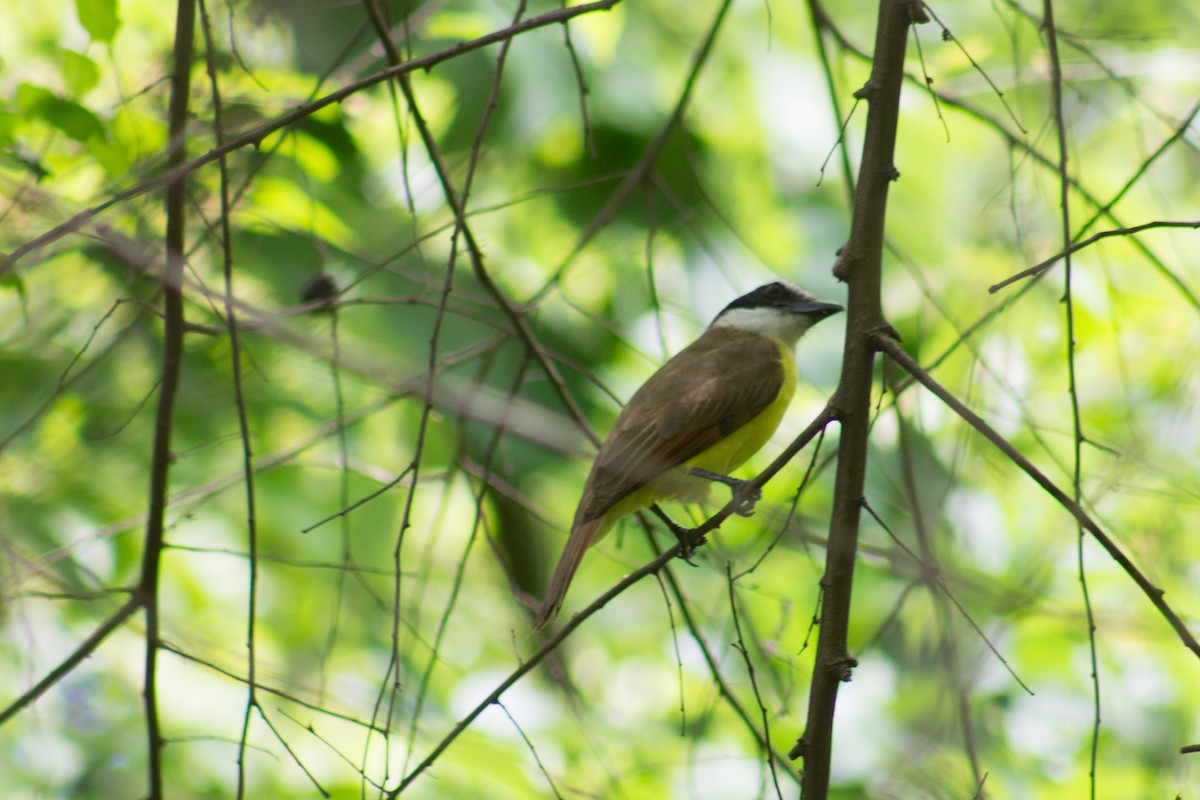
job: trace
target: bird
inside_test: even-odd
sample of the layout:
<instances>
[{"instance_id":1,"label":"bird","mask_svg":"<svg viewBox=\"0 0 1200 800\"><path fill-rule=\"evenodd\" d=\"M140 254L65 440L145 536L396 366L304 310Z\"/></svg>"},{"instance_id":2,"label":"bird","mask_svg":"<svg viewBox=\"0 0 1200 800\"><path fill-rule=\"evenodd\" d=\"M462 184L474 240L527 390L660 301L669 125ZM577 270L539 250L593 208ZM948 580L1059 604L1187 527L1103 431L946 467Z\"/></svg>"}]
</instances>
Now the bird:
<instances>
[{"instance_id":1,"label":"bird","mask_svg":"<svg viewBox=\"0 0 1200 800\"><path fill-rule=\"evenodd\" d=\"M565 545L533 623L536 632L556 619L570 584L587 550L602 538L620 518L665 499L704 503L714 480L735 487L746 483L727 477L770 440L794 394L797 381L794 347L806 331L819 321L844 309L840 305L820 300L792 282L778 281L758 287L730 302L694 342L665 363L635 393L620 412L593 462ZM687 531L674 525L676 535Z\"/></svg>"}]
</instances>

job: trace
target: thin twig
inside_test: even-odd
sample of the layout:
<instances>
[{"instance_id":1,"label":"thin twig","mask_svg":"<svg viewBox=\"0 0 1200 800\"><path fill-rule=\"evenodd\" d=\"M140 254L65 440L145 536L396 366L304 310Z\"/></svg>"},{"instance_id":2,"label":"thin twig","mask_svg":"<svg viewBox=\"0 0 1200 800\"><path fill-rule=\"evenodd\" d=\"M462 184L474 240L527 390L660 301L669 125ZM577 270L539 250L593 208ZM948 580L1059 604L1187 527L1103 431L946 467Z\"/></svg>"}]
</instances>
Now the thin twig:
<instances>
[{"instance_id":1,"label":"thin twig","mask_svg":"<svg viewBox=\"0 0 1200 800\"><path fill-rule=\"evenodd\" d=\"M831 26L830 17L819 0L807 0L815 44L825 80L831 111L832 120L839 128L837 140L834 145L840 156L839 160L848 206L852 207L855 193L853 172L850 161L849 149L846 144L845 131L859 103L856 99L849 112L843 114L841 107L841 92L833 73L832 63L825 40L824 31ZM825 167L832 155L832 150L822 165L818 185L823 179Z\"/></svg>"},{"instance_id":2,"label":"thin twig","mask_svg":"<svg viewBox=\"0 0 1200 800\"><path fill-rule=\"evenodd\" d=\"M1084 249L1104 239L1115 237L1129 237L1146 230L1166 228L1200 229L1200 220L1157 220L1134 226L1102 231L1082 240L1072 242L1062 250L1049 258L992 285L988 289L989 293L994 293L1020 280L1040 274L1061 260L1066 260L1074 253Z\"/></svg>"},{"instance_id":3,"label":"thin twig","mask_svg":"<svg viewBox=\"0 0 1200 800\"><path fill-rule=\"evenodd\" d=\"M246 630L247 670L247 694L238 747L236 797L240 800L246 796L246 757L253 711L259 706L256 692L257 672L256 630L258 606L258 531L251 432L243 382L241 343L234 299L232 233L230 225L231 203L227 155L218 158L220 212L219 217L219 241L221 246L224 287L224 312L227 333L230 340L232 378L242 452L242 469L246 498L248 589ZM215 140L219 148L224 142L224 110L216 64L216 56L209 15L205 0L198 0L205 43L205 63L209 81L214 114L213 123Z\"/></svg>"},{"instance_id":4,"label":"thin twig","mask_svg":"<svg viewBox=\"0 0 1200 800\"><path fill-rule=\"evenodd\" d=\"M370 723L348 714L331 709L328 704L310 702L295 694L259 681L255 686L256 691L274 696L308 710L358 727L371 732L386 733ZM247 683L247 678L213 662L188 652L168 640L164 640L160 645L161 649L191 663L195 664L231 680L243 684Z\"/></svg>"},{"instance_id":5,"label":"thin twig","mask_svg":"<svg viewBox=\"0 0 1200 800\"><path fill-rule=\"evenodd\" d=\"M612 220L634 190L647 179L663 150L670 136L681 124L700 74L711 53L728 11L732 4L732 0L722 0L705 37L694 55L678 101L654 138L647 144L637 163L627 174L583 232L576 240L573 247L554 272L552 276L534 296L535 301L557 283L575 258L599 231Z\"/></svg>"},{"instance_id":6,"label":"thin twig","mask_svg":"<svg viewBox=\"0 0 1200 800\"><path fill-rule=\"evenodd\" d=\"M595 140L588 110L587 99L590 89L572 39L569 24L565 21L562 25L565 45L574 71L579 91L579 104L581 120L583 128L583 136L587 151L592 158L596 158L598 154L596 149ZM562 0L564 7L567 5L566 0Z\"/></svg>"},{"instance_id":7,"label":"thin twig","mask_svg":"<svg viewBox=\"0 0 1200 800\"><path fill-rule=\"evenodd\" d=\"M1096 217L1076 234L1081 235L1099 216L1107 219L1119 229L1129 228L1112 210L1113 203L1127 192L1133 181L1146 172L1148 165L1164 153L1174 143L1187 141L1184 135L1200 108L1199 102L1181 124L1175 126L1172 136L1153 154L1141 164L1135 174L1110 203L1104 203L1074 177L1070 177L1071 186L1076 193L1097 210ZM1027 142L1023 136L1015 134L999 120L975 105L947 93L934 90L941 103L957 109L990 127L1013 149L1027 156L1038 165L1057 174L1056 162ZM1200 299L1184 281L1174 272L1138 237L1132 237L1129 241L1194 309L1200 310ZM871 56L859 48L825 16L822 27L830 33L842 48L863 61L870 62ZM1003 303L987 313L967 330L968 336L1009 305ZM915 76L906 75L906 80L924 86ZM957 348L956 343L947 350L946 356ZM1026 11L1011 3L1021 13L1028 15ZM1035 20L1040 30L1040 20Z\"/></svg>"},{"instance_id":8,"label":"thin twig","mask_svg":"<svg viewBox=\"0 0 1200 800\"><path fill-rule=\"evenodd\" d=\"M328 798L332 795L324 787L313 773L305 764L298 754L284 737L260 706L254 706L260 717L277 740L284 748L293 761L305 775L322 797Z\"/></svg>"},{"instance_id":9,"label":"thin twig","mask_svg":"<svg viewBox=\"0 0 1200 800\"><path fill-rule=\"evenodd\" d=\"M556 800L563 800L562 796L537 752L536 748L522 727L503 703L498 699L495 703L507 717L519 734L529 750L539 770L545 778Z\"/></svg>"},{"instance_id":10,"label":"thin twig","mask_svg":"<svg viewBox=\"0 0 1200 800\"><path fill-rule=\"evenodd\" d=\"M0 275L5 273L24 257L78 230L105 211L126 201L179 180L196 169L214 162L223 155L248 146L256 146L269 135L308 117L325 107L338 103L364 89L413 72L430 69L438 64L472 51L511 39L530 30L564 22L582 15L598 11L608 11L622 0L596 0L590 3L553 10L527 19L520 23L418 58L388 68L351 83L318 99L301 105L237 137L197 158L171 166L160 175L121 190L102 202L88 208L15 249L0 260Z\"/></svg>"},{"instance_id":11,"label":"thin twig","mask_svg":"<svg viewBox=\"0 0 1200 800\"><path fill-rule=\"evenodd\" d=\"M873 344L946 404L951 409L992 443L1079 521L1086 530L1093 536L1132 579L1176 632L1182 643L1200 659L1200 644L1179 616L1164 600L1164 591L1153 584L1106 533L1092 520L1088 514L1001 435L939 383L895 342L886 336L872 335Z\"/></svg>"},{"instance_id":12,"label":"thin twig","mask_svg":"<svg viewBox=\"0 0 1200 800\"><path fill-rule=\"evenodd\" d=\"M755 669L743 637L736 599L735 586L731 568L727 563L726 574L731 615L735 630L736 640L734 647L742 657L746 668L752 691L760 712L767 764L777 796L781 800L783 796L776 769L773 749L771 745L769 716L758 686Z\"/></svg>"},{"instance_id":13,"label":"thin twig","mask_svg":"<svg viewBox=\"0 0 1200 800\"><path fill-rule=\"evenodd\" d=\"M1051 108L1056 134L1059 182L1060 226L1064 255L1064 289L1062 297L1066 338L1066 360L1073 438L1072 498L1076 504L1082 504L1082 447L1084 440L1081 418L1075 354L1076 344L1075 307L1073 295L1073 263L1070 251L1073 237L1071 228L1069 152L1063 102L1063 78L1053 0L1043 0L1044 30L1051 73ZM1093 700L1093 722L1090 751L1089 786L1091 800L1095 800L1097 764L1101 717L1101 692L1099 678L1095 618L1087 582L1084 528L1077 520L1077 567L1087 625Z\"/></svg>"},{"instance_id":14,"label":"thin twig","mask_svg":"<svg viewBox=\"0 0 1200 800\"><path fill-rule=\"evenodd\" d=\"M115 612L107 619L73 651L33 686L0 711L0 728L24 708L30 705L56 684L82 662L93 654L108 635L119 628L128 618L142 607L142 597L135 593Z\"/></svg>"},{"instance_id":15,"label":"thin twig","mask_svg":"<svg viewBox=\"0 0 1200 800\"><path fill-rule=\"evenodd\" d=\"M956 36L946 26L928 3L922 2L922 7L941 29L943 40L953 42L967 59L973 68L986 82L999 100L1018 129L1023 134L1028 133L1004 97L1004 93ZM927 84L932 86L932 82L927 80ZM935 102L937 96L934 92Z\"/></svg>"},{"instance_id":16,"label":"thin twig","mask_svg":"<svg viewBox=\"0 0 1200 800\"><path fill-rule=\"evenodd\" d=\"M981 775L975 732L971 719L968 700L960 666L955 656L958 642L946 602L948 597L978 632L983 634L941 579L939 565L928 518L929 511L919 488L918 477L920 470L916 462L911 419L897 406L898 447L900 458L901 482L917 542L919 555L910 551L879 517L863 498L864 507L889 534L895 543L911 555L922 568L922 580L929 587L936 586L941 592L931 591L930 596L935 608L941 630L937 647L943 669L949 677L956 697L964 745L974 784L978 785ZM884 376L887 383L894 384L891 373L900 373L898 369L885 360Z\"/></svg>"},{"instance_id":17,"label":"thin twig","mask_svg":"<svg viewBox=\"0 0 1200 800\"><path fill-rule=\"evenodd\" d=\"M284 709L280 708L278 710L281 715L302 729L324 745L340 760L352 769L363 783L380 792L384 791L384 787L374 781L363 771L362 767L354 762L350 757L345 754L328 738L320 734L312 723L303 723Z\"/></svg>"},{"instance_id":18,"label":"thin twig","mask_svg":"<svg viewBox=\"0 0 1200 800\"><path fill-rule=\"evenodd\" d=\"M691 611L689 604L673 571L669 568L663 568L662 573L670 590L671 595L675 597L683 623L691 635L694 642L698 647L707 666L718 694L740 719L748 732L775 763L784 768L782 773L798 783L798 776L790 767L785 755L769 746L763 732L756 727L748 711L742 704L722 672L712 648L704 637L701 625Z\"/></svg>"},{"instance_id":19,"label":"thin twig","mask_svg":"<svg viewBox=\"0 0 1200 800\"><path fill-rule=\"evenodd\" d=\"M1004 668L1022 689L1031 696L1035 693L1017 674L1009 663L990 640L979 625L950 590L940 575L940 570L935 561L928 562L904 544L878 514L871 505L864 500L863 507L881 528L887 533L894 543L921 568L920 582L935 587L951 601L961 615L975 631ZM906 594L916 584L911 584L905 590ZM904 602L896 602L897 610Z\"/></svg>"}]
</instances>

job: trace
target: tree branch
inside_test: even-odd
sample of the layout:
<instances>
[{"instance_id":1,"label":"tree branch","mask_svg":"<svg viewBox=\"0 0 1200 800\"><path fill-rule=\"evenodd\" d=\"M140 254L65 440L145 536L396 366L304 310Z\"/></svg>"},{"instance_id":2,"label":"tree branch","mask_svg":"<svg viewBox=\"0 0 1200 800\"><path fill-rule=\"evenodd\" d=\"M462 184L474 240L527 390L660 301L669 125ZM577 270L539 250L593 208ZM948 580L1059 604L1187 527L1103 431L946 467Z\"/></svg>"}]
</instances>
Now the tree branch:
<instances>
[{"instance_id":1,"label":"tree branch","mask_svg":"<svg viewBox=\"0 0 1200 800\"><path fill-rule=\"evenodd\" d=\"M24 708L36 700L87 658L92 655L106 637L122 625L126 620L142 606L141 598L136 594L131 597L111 616L105 621L69 655L32 687L0 712L0 727Z\"/></svg>"},{"instance_id":2,"label":"tree branch","mask_svg":"<svg viewBox=\"0 0 1200 800\"><path fill-rule=\"evenodd\" d=\"M1164 600L1164 591L1153 584L1106 533L1095 523L1085 511L1002 436L937 382L897 343L886 336L872 335L872 343L912 376L997 447L1070 513L1104 548L1146 595L1176 632L1184 645L1200 658L1200 644L1177 614Z\"/></svg>"},{"instance_id":3,"label":"tree branch","mask_svg":"<svg viewBox=\"0 0 1200 800\"><path fill-rule=\"evenodd\" d=\"M561 8L529 18L517 24L383 70L348 84L329 94L300 106L239 136L193 160L170 165L161 175L134 185L83 211L17 248L0 260L0 276L12 268L20 259L78 230L102 213L123 202L179 180L188 174L236 150L249 146L256 146L266 137L308 117L326 107L340 102L364 89L408 73L424 70L468 52L507 40L533 29L561 23L587 13L609 10L622 0L597 0L581 5Z\"/></svg>"},{"instance_id":4,"label":"tree branch","mask_svg":"<svg viewBox=\"0 0 1200 800\"><path fill-rule=\"evenodd\" d=\"M849 284L848 310L842 377L834 402L842 425L826 569L822 579L823 597L820 631L809 698L806 731L789 755L804 758L803 797L807 800L824 800L828 795L834 709L839 683L849 680L855 663L846 646L861 507L865 481L875 351L869 339L880 330L891 331L881 311L881 270L887 197L891 181L899 177L893 162L908 26L925 18L919 3L906 0L880 0L874 65L870 78L855 96L870 103L850 236L834 269L835 276Z\"/></svg>"},{"instance_id":5,"label":"tree branch","mask_svg":"<svg viewBox=\"0 0 1200 800\"><path fill-rule=\"evenodd\" d=\"M156 672L159 641L158 589L165 528L175 404L182 370L184 319L182 287L186 239L186 172L177 168L186 162L185 140L195 32L196 0L178 0L174 50L174 64L168 113L169 132L167 161L173 178L166 186L165 205L166 220L165 243L166 254L162 284L164 318L162 368L151 458L147 523L140 582L137 591L146 613L144 682L143 689L148 745L148 793L151 800L163 798L162 752L163 738L160 731Z\"/></svg>"},{"instance_id":6,"label":"tree branch","mask_svg":"<svg viewBox=\"0 0 1200 800\"><path fill-rule=\"evenodd\" d=\"M644 566L628 575L581 611L575 614L487 696L481 701L440 741L426 758L414 767L388 795L389 800L393 800L437 760L440 756L474 721L487 707L496 702L507 690L548 656L565 639L586 620L631 586L650 574L656 574L681 553L681 545L676 543ZM832 407L827 405L822 411L775 461L750 483L755 487L761 487L825 427L831 419ZM735 511L739 504L736 498L732 498L726 505L693 532L699 536L716 528Z\"/></svg>"}]
</instances>

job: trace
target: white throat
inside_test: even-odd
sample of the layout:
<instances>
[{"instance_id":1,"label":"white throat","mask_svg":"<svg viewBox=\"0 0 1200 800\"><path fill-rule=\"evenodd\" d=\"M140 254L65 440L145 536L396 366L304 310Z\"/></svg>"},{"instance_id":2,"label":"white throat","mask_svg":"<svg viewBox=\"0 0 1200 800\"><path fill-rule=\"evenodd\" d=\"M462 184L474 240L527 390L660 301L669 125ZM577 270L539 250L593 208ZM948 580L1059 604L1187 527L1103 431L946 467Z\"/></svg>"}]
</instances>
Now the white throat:
<instances>
[{"instance_id":1,"label":"white throat","mask_svg":"<svg viewBox=\"0 0 1200 800\"><path fill-rule=\"evenodd\" d=\"M725 327L740 330L783 341L786 345L793 346L811 326L815 320L804 314L797 314L773 308L735 308L727 310L711 323L710 328Z\"/></svg>"}]
</instances>

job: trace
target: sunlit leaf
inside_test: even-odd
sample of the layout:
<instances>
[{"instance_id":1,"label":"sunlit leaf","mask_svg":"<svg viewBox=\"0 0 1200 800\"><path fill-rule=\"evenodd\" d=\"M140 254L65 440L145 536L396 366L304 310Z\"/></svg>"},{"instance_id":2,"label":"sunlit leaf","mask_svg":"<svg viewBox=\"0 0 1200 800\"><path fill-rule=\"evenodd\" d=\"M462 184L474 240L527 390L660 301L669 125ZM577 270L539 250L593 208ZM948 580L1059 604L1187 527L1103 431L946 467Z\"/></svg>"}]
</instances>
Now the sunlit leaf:
<instances>
[{"instance_id":1,"label":"sunlit leaf","mask_svg":"<svg viewBox=\"0 0 1200 800\"><path fill-rule=\"evenodd\" d=\"M62 68L67 87L72 96L79 97L85 94L95 87L99 79L99 67L90 59L83 55L70 50L63 49L59 54L62 61Z\"/></svg>"},{"instance_id":2,"label":"sunlit leaf","mask_svg":"<svg viewBox=\"0 0 1200 800\"><path fill-rule=\"evenodd\" d=\"M94 40L101 42L111 42L120 25L117 0L75 0L76 12L79 22Z\"/></svg>"}]
</instances>

